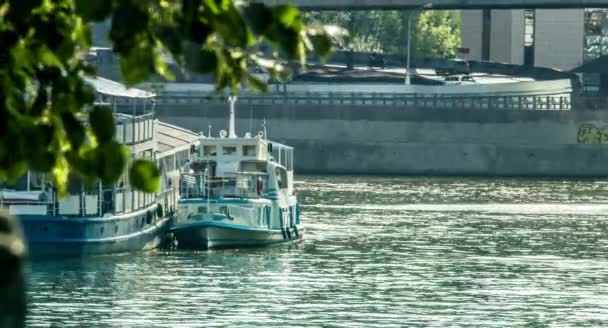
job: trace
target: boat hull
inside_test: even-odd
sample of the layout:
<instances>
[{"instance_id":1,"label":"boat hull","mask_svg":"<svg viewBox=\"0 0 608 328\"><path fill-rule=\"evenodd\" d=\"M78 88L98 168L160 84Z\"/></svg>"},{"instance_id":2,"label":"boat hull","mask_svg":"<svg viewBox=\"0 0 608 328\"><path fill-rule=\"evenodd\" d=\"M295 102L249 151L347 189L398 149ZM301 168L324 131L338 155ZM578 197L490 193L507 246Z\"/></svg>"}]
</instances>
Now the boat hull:
<instances>
[{"instance_id":1,"label":"boat hull","mask_svg":"<svg viewBox=\"0 0 608 328\"><path fill-rule=\"evenodd\" d=\"M213 222L202 222L172 229L173 236L177 242L177 248L194 249L209 249L226 248L249 247L259 247L272 245L282 243L298 241L302 239L303 229L299 226L295 226L289 229L280 230L264 229L254 229Z\"/></svg>"},{"instance_id":2,"label":"boat hull","mask_svg":"<svg viewBox=\"0 0 608 328\"><path fill-rule=\"evenodd\" d=\"M34 259L53 257L72 257L112 253L116 253L146 250L157 248L169 241L167 234L170 221L169 217L153 217L155 211L151 210L120 217L100 218L73 218L27 215L18 216L27 243L29 256Z\"/></svg>"}]
</instances>

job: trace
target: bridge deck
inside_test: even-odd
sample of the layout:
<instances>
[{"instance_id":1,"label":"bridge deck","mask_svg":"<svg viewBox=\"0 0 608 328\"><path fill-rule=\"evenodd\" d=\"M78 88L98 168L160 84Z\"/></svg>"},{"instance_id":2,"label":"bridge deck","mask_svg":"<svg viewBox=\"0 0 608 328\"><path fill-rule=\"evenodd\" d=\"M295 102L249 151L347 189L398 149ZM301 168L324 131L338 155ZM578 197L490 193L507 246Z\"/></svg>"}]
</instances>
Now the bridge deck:
<instances>
[{"instance_id":1,"label":"bridge deck","mask_svg":"<svg viewBox=\"0 0 608 328\"><path fill-rule=\"evenodd\" d=\"M345 9L358 10L383 9L387 10L392 9L403 10L416 8L431 2L434 9L511 9L536 8L608 8L608 1L604 0L262 0L268 5L275 5L289 3L293 4L303 10L341 10Z\"/></svg>"}]
</instances>

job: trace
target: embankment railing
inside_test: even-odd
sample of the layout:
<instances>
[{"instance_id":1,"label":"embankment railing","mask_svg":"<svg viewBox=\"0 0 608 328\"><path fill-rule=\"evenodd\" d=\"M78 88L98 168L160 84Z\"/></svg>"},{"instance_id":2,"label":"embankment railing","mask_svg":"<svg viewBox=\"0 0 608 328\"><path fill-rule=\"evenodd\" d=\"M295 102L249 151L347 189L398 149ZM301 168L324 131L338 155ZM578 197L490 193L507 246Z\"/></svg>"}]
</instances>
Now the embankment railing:
<instances>
[{"instance_id":1,"label":"embankment railing","mask_svg":"<svg viewBox=\"0 0 608 328\"><path fill-rule=\"evenodd\" d=\"M463 96L457 95L431 95L376 93L329 93L308 92L306 93L269 94L266 95L244 94L239 96L239 103L247 105L324 105L347 106L384 106L396 108L437 109L471 109L524 110L573 110L572 96L568 95L547 95L541 96L507 95L477 96L467 95ZM166 105L211 104L227 102L227 96L222 94L181 92L179 93L160 93L156 100L158 104Z\"/></svg>"}]
</instances>

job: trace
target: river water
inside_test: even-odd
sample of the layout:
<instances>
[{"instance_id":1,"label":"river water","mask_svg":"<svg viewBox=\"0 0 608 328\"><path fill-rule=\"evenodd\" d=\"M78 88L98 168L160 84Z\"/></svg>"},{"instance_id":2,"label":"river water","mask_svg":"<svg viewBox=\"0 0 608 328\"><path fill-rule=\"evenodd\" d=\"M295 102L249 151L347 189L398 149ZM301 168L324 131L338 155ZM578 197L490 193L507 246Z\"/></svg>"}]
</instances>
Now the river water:
<instances>
[{"instance_id":1,"label":"river water","mask_svg":"<svg viewBox=\"0 0 608 328\"><path fill-rule=\"evenodd\" d=\"M30 268L30 309L28 327L443 327L608 327L608 182L552 180L354 177L301 177L297 183L306 231L305 240L297 244L260 249L227 250L202 252L164 250L72 260L34 262Z\"/></svg>"}]
</instances>

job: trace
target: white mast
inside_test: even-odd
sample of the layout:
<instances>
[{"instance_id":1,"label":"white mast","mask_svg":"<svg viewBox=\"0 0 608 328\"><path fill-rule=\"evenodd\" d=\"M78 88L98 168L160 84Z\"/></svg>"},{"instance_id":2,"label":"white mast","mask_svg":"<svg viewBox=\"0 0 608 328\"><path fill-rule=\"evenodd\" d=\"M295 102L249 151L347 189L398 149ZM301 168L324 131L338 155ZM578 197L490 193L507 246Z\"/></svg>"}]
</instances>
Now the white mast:
<instances>
[{"instance_id":1,"label":"white mast","mask_svg":"<svg viewBox=\"0 0 608 328\"><path fill-rule=\"evenodd\" d=\"M235 104L237 100L237 96L230 96L228 99L230 103L230 107L229 126L228 137L231 138L235 138L237 137L235 127Z\"/></svg>"}]
</instances>

